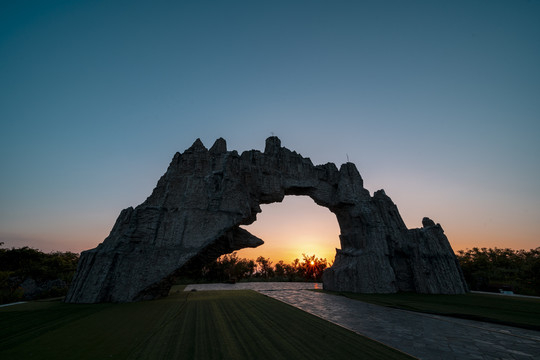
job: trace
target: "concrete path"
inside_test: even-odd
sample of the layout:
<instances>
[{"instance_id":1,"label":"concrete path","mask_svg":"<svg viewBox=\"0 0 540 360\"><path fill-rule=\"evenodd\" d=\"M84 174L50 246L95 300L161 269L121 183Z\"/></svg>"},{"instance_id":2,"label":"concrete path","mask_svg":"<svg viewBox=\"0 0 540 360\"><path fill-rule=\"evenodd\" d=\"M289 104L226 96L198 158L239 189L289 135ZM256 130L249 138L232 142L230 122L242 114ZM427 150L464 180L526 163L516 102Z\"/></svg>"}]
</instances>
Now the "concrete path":
<instances>
[{"instance_id":1,"label":"concrete path","mask_svg":"<svg viewBox=\"0 0 540 360\"><path fill-rule=\"evenodd\" d=\"M244 282L240 283L230 284L223 283L201 284L197 284L187 285L183 291L199 290L201 291L208 290L254 290L259 292L268 291L300 290L319 289L323 289L322 283L296 282Z\"/></svg>"},{"instance_id":2,"label":"concrete path","mask_svg":"<svg viewBox=\"0 0 540 360\"><path fill-rule=\"evenodd\" d=\"M21 302L17 302L5 304L0 305L0 307L5 307L15 305L27 303L23 301Z\"/></svg>"},{"instance_id":3,"label":"concrete path","mask_svg":"<svg viewBox=\"0 0 540 360\"><path fill-rule=\"evenodd\" d=\"M270 297L274 298L390 346L422 359L540 359L540 332L468 320L418 313L378 306L339 296L304 290L307 289L322 288L322 284L296 283L241 283L239 284L217 284L191 285L185 288L187 292L192 289L203 290L252 289Z\"/></svg>"}]
</instances>

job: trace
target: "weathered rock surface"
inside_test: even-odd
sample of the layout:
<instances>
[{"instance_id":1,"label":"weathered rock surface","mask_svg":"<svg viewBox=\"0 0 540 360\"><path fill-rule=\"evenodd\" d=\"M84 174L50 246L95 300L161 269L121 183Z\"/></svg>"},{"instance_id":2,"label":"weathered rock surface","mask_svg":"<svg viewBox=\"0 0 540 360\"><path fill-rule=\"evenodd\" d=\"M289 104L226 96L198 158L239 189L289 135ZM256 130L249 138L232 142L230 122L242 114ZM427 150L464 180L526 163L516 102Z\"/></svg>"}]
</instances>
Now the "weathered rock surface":
<instances>
[{"instance_id":1,"label":"weathered rock surface","mask_svg":"<svg viewBox=\"0 0 540 360\"><path fill-rule=\"evenodd\" d=\"M266 139L265 153L256 150L246 151L240 155L235 151L227 151L225 140L219 138L208 151L199 139L182 154L177 153L151 195L145 202L135 208L128 208L121 212L109 236L96 248L82 253L74 280L66 298L67 302L89 303L102 302L122 302L156 298L167 294L175 276L185 266L199 266L222 255L242 248L259 246L264 242L240 227L254 222L262 204L281 202L285 195L306 195L335 214L341 230L340 240L342 248L337 250L334 265L325 271L323 278L324 288L332 290L374 293L390 293L400 291L454 294L467 292L467 288L460 267L441 226L424 217L422 229L407 229L394 203L381 189L372 196L363 186L363 181L354 164L346 163L339 169L332 163L314 166L310 159L284 148L277 136Z\"/></svg>"}]
</instances>

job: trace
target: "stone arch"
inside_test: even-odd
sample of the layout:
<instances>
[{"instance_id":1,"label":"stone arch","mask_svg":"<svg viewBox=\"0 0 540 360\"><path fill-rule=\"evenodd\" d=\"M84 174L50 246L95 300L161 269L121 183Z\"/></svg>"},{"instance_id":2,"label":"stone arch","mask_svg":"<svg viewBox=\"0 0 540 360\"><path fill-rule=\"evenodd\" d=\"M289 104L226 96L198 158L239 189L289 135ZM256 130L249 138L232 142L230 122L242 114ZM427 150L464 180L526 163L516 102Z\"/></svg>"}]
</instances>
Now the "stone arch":
<instances>
[{"instance_id":1,"label":"stone arch","mask_svg":"<svg viewBox=\"0 0 540 360\"><path fill-rule=\"evenodd\" d=\"M107 301L120 302L156 298L167 294L175 274L185 266L193 266L241 248L259 246L263 241L240 227L255 221L261 205L282 201L285 195L306 195L335 214L340 228L341 250L337 251L334 265L325 271L323 278L324 288L333 290L374 293L390 293L402 290L429 293L464 293L467 289L458 262L440 225L426 220L422 229L407 229L395 205L382 189L371 196L363 186L363 180L353 163L344 163L339 169L332 163L314 166L311 160L283 147L277 136L266 139L265 152L254 150L244 152L240 155L235 151L227 151L226 142L220 137L208 151L199 139L182 154L176 153L168 168L147 200L135 208L123 209L109 236L96 248L82 253L76 274L65 301L90 303Z\"/></svg>"}]
</instances>

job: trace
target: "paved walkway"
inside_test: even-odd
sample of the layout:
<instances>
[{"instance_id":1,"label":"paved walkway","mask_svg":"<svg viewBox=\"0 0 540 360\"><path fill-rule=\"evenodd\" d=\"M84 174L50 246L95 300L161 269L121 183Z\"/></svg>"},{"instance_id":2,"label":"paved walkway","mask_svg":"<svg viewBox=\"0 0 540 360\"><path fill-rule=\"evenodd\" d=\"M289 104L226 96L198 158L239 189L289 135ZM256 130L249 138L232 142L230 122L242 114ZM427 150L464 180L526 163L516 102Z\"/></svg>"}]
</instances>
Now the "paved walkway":
<instances>
[{"instance_id":1,"label":"paved walkway","mask_svg":"<svg viewBox=\"0 0 540 360\"><path fill-rule=\"evenodd\" d=\"M27 302L21 301L23 302L17 302L5 304L0 305L0 307L5 307L15 305L26 303Z\"/></svg>"},{"instance_id":2,"label":"paved walkway","mask_svg":"<svg viewBox=\"0 0 540 360\"><path fill-rule=\"evenodd\" d=\"M218 284L188 285L186 292L192 289L203 290L252 289L284 302L368 337L422 359L540 359L540 332L468 320L418 313L378 306L339 296L304 290L307 289L322 288L322 284L296 283L240 283L238 284Z\"/></svg>"}]
</instances>

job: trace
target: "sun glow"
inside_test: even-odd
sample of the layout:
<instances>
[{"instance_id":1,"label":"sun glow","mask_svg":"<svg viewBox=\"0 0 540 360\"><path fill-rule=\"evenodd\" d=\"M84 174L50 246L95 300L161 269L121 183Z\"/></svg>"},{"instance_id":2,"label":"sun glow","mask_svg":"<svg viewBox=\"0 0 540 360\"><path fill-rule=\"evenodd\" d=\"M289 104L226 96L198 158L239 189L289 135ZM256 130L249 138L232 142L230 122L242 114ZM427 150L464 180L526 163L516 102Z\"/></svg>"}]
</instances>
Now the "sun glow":
<instances>
[{"instance_id":1,"label":"sun glow","mask_svg":"<svg viewBox=\"0 0 540 360\"><path fill-rule=\"evenodd\" d=\"M275 203L261 206L262 213L258 214L257 219L253 224L243 227L249 232L262 239L266 243L257 248L239 250L237 256L246 258L255 259L259 256L270 258L274 263L280 260L290 263L297 259L303 260L303 254L310 255L315 254L319 258L324 258L333 263L335 256L335 249L340 247L339 237L340 231L335 215L326 208L316 205L312 199L306 196L288 196L280 203Z\"/></svg>"}]
</instances>

